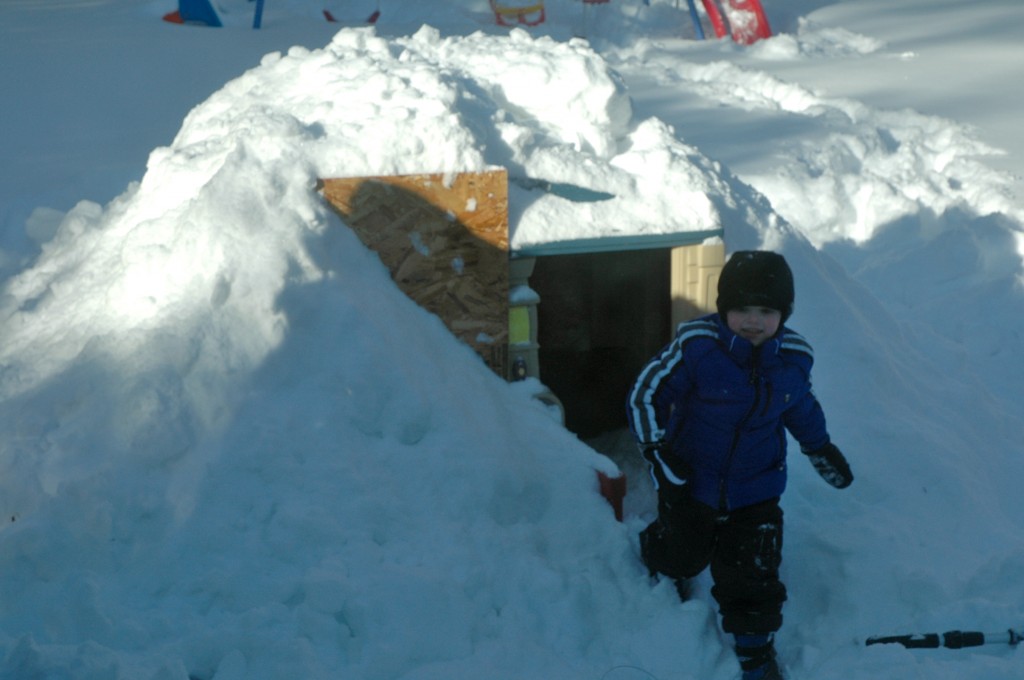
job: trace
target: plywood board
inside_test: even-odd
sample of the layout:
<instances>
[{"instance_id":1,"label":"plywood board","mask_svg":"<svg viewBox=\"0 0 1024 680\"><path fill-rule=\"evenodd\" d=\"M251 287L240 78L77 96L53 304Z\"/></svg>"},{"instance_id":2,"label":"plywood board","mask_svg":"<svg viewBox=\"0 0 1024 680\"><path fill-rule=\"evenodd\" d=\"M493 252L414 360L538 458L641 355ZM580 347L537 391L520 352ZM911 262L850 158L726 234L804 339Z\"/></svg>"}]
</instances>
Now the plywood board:
<instances>
[{"instance_id":1,"label":"plywood board","mask_svg":"<svg viewBox=\"0 0 1024 680\"><path fill-rule=\"evenodd\" d=\"M437 315L457 337L475 349L493 370L507 378L508 326L508 200L506 171L497 170L475 173L435 174L325 179L320 182L325 199L367 246L377 252L401 289L418 304Z\"/></svg>"}]
</instances>

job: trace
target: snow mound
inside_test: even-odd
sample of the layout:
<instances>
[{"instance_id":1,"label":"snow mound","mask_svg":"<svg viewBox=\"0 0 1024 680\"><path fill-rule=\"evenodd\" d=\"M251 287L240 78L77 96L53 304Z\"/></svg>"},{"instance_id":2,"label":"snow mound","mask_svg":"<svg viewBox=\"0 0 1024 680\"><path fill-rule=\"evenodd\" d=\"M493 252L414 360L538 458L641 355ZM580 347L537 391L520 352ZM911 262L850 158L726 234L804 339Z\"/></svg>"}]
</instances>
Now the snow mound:
<instances>
[{"instance_id":1,"label":"snow mound","mask_svg":"<svg viewBox=\"0 0 1024 680\"><path fill-rule=\"evenodd\" d=\"M614 473L616 467L568 434L531 395L535 383L511 387L493 374L435 318L402 297L379 262L327 208L314 190L319 176L470 170L501 163L553 177L570 166L594 167L588 178L624 180L645 167L696 183L704 178L665 127L652 120L632 128L628 98L602 61L584 46L528 37L444 39L427 28L411 38L386 42L368 30L343 30L326 49L273 55L192 110L172 145L152 152L145 177L106 207L83 201L60 220L40 213L34 232L44 240L38 262L11 280L0 303L0 420L8 434L0 483L3 511L15 520L4 528L5 612L24 625L0 675L102 677L113 664L115 677L282 678L301 667L308 677L335 677L342 668L361 678L443 675L480 667L480 655L506 657L504 678L566 673L592 640L611 636L625 620L640 631L665 600L652 598L625 531L596 491L595 468ZM707 621L708 607L695 604L696 621Z\"/></svg>"}]
</instances>

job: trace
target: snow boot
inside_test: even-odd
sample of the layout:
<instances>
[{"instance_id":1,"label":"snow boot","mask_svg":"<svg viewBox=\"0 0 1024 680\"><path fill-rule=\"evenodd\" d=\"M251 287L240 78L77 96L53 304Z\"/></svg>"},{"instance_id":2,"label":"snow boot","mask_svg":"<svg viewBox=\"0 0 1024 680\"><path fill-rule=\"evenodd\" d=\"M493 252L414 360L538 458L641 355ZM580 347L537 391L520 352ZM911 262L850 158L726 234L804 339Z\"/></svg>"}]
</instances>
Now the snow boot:
<instances>
[{"instance_id":1,"label":"snow boot","mask_svg":"<svg viewBox=\"0 0 1024 680\"><path fill-rule=\"evenodd\" d=\"M743 672L741 680L785 680L776 660L772 634L735 634L736 645L735 649Z\"/></svg>"}]
</instances>

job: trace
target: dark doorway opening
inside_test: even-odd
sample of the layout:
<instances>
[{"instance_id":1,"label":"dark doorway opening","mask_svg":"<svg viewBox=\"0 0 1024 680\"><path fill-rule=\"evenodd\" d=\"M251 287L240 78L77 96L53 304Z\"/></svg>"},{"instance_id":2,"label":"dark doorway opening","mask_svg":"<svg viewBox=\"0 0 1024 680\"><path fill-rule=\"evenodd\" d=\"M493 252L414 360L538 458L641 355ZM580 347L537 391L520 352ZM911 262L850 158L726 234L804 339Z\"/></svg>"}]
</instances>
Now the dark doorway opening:
<instances>
[{"instance_id":1,"label":"dark doorway opening","mask_svg":"<svg viewBox=\"0 0 1024 680\"><path fill-rule=\"evenodd\" d=\"M539 256L528 284L539 294L538 319L539 369L542 382L563 402L566 427L583 439L624 427L626 423L625 404L628 392L640 369L671 337L671 298L670 293L671 253L669 248Z\"/></svg>"}]
</instances>

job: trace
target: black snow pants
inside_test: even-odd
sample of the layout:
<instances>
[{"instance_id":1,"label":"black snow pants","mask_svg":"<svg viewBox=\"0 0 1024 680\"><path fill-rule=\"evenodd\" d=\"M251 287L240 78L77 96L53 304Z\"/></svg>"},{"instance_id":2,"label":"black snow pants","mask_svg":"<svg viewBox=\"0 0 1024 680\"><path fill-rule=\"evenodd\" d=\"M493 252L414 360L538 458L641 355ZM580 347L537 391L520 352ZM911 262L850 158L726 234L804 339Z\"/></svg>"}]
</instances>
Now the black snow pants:
<instances>
[{"instance_id":1,"label":"black snow pants","mask_svg":"<svg viewBox=\"0 0 1024 680\"><path fill-rule=\"evenodd\" d=\"M724 631L728 633L770 633L778 630L782 623L782 605L786 598L786 588L779 578L783 532L783 513L777 498L751 506L724 513L693 499L686 489L677 487L666 494L659 491L659 516L640 534L642 558L652 573L660 573L677 580L693 578L710 565L713 582L712 594L719 606Z\"/></svg>"}]
</instances>

